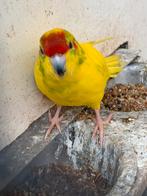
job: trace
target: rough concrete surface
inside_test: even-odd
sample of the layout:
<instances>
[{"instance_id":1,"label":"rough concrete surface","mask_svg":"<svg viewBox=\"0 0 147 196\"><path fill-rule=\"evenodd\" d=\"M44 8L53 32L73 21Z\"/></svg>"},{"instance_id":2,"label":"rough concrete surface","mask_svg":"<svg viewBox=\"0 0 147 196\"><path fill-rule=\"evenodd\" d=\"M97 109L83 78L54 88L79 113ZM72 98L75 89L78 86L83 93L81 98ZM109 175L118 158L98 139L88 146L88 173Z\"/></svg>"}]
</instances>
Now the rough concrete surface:
<instances>
[{"instance_id":1,"label":"rough concrete surface","mask_svg":"<svg viewBox=\"0 0 147 196\"><path fill-rule=\"evenodd\" d=\"M58 162L62 157L62 162L67 159L63 155L63 150L66 150L69 160L75 168L79 169L88 165L89 165L96 170L100 171L103 176L108 179L109 183L113 185L113 187L108 195L113 196L141 196L147 185L147 131L147 112L115 112L112 121L105 129L105 135L104 144L102 148L98 145L97 139L92 139L91 134L94 128L94 122L86 117L85 111L81 108L70 108L70 107L63 111L64 117L62 127L62 137L60 140L56 140L56 147L52 150L49 145L59 132L55 132L51 135L50 139L47 143L43 140L45 132L48 126L48 117L47 113L45 114L31 125L26 131L9 146L4 149L0 152L0 167L1 171L0 176L0 190L2 189L13 179L34 159L36 163L38 158L42 166L53 158ZM103 111L102 114L105 118L107 112ZM84 119L79 118L80 114L84 115ZM66 144L66 148L62 147Z\"/></svg>"},{"instance_id":2,"label":"rough concrete surface","mask_svg":"<svg viewBox=\"0 0 147 196\"><path fill-rule=\"evenodd\" d=\"M111 123L105 130L105 142L103 148L101 149L96 142L91 139L91 133L94 127L94 123L90 120L77 121L71 124L68 129L67 134L67 138L65 142L68 147L68 153L72 160L74 164L75 168L80 168L82 163L87 159L91 162L90 163L95 169L100 170L103 175L108 179L110 183L115 183L111 191L108 195L114 196L117 195L141 196L147 185L147 134L147 112L128 112L130 113L122 112L116 112ZM71 131L69 130L74 130L75 132L74 141L71 141L69 135Z\"/></svg>"}]
</instances>

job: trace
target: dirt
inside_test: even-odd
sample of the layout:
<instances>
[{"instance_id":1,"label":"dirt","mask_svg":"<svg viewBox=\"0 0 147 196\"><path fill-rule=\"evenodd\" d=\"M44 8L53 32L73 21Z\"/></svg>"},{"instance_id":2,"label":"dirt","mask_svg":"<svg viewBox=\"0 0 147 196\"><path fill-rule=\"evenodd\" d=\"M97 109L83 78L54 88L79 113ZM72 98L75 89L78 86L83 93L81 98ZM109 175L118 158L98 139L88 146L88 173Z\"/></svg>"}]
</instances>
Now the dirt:
<instances>
[{"instance_id":1,"label":"dirt","mask_svg":"<svg viewBox=\"0 0 147 196\"><path fill-rule=\"evenodd\" d=\"M147 86L146 88L143 84L129 85L118 84L113 87L109 89L106 89L106 91L104 97L102 101L102 104L107 108L114 111L124 111L122 112L138 111L147 110Z\"/></svg>"},{"instance_id":2,"label":"dirt","mask_svg":"<svg viewBox=\"0 0 147 196\"><path fill-rule=\"evenodd\" d=\"M88 168L80 170L76 170L74 169L70 166L58 165L52 164L51 166L47 167L40 167L33 169L33 170L29 177L21 184L19 184L14 188L15 190L7 192L3 195L10 196L27 196L25 195L32 196L79 196L104 196L109 191L111 187L107 182L100 174L99 172L94 171L90 168Z\"/></svg>"}]
</instances>

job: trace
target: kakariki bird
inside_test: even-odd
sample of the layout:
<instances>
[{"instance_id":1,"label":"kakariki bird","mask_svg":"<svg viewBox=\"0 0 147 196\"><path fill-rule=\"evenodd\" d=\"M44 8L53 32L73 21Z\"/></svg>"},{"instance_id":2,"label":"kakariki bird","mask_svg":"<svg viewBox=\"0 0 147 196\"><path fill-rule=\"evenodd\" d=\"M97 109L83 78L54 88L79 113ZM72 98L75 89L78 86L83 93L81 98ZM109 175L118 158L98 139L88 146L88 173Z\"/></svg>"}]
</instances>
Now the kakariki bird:
<instances>
[{"instance_id":1,"label":"kakariki bird","mask_svg":"<svg viewBox=\"0 0 147 196\"><path fill-rule=\"evenodd\" d=\"M105 40L87 42L85 43L79 43L74 37L71 33L66 30L58 28L55 28L43 34L40 40L40 52L35 64L34 73L36 83L40 91L57 105L57 109L53 118L49 112L49 119L51 123L45 137L46 139L55 125L61 133L60 124L61 119L62 121L62 116L60 116L61 106L86 106L90 107L95 110L96 118L96 123L95 128L93 132L93 138L99 133L99 141L102 146L103 140L103 127L104 123L108 123L111 119L112 115L110 114L107 119L108 120L103 121L100 115L100 104L103 97L106 85L109 78L114 77L121 71L123 67L123 63L120 61L120 57L116 55L112 55L108 57L104 57L94 46L96 44Z\"/></svg>"}]
</instances>

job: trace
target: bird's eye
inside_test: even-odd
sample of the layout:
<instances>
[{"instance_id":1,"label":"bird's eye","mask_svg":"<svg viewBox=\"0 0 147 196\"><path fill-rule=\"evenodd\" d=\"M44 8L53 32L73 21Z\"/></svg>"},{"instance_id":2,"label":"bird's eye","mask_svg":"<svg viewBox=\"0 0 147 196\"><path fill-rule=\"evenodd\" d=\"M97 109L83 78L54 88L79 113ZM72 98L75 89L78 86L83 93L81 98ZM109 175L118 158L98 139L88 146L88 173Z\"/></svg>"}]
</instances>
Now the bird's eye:
<instances>
[{"instance_id":1,"label":"bird's eye","mask_svg":"<svg viewBox=\"0 0 147 196\"><path fill-rule=\"evenodd\" d=\"M44 54L44 52L42 48L40 46L40 52L43 56Z\"/></svg>"},{"instance_id":2,"label":"bird's eye","mask_svg":"<svg viewBox=\"0 0 147 196\"><path fill-rule=\"evenodd\" d=\"M69 42L69 48L72 48L73 47L72 42Z\"/></svg>"}]
</instances>

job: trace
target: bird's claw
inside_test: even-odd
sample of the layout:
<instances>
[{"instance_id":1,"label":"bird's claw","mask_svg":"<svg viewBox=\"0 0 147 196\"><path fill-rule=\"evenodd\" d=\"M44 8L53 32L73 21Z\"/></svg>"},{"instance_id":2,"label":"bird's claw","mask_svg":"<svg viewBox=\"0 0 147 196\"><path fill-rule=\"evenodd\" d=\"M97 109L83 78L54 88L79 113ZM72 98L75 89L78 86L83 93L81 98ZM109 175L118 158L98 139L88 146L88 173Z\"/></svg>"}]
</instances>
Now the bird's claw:
<instances>
[{"instance_id":1,"label":"bird's claw","mask_svg":"<svg viewBox=\"0 0 147 196\"><path fill-rule=\"evenodd\" d=\"M92 138L96 138L97 135L99 135L99 140L98 140L101 147L103 144L104 135L103 130L103 124L104 124L102 120L100 121L102 122L97 122L92 135Z\"/></svg>"},{"instance_id":2,"label":"bird's claw","mask_svg":"<svg viewBox=\"0 0 147 196\"><path fill-rule=\"evenodd\" d=\"M99 135L99 143L101 147L103 146L104 138L104 125L108 124L108 122L109 124L112 118L113 113L110 113L106 119L104 120L103 121L99 114L99 113L100 112L96 113L96 125L93 132L92 137L95 138L96 138L96 135Z\"/></svg>"},{"instance_id":3,"label":"bird's claw","mask_svg":"<svg viewBox=\"0 0 147 196\"><path fill-rule=\"evenodd\" d=\"M62 114L59 118L60 107L59 109L57 109L56 113L52 119L51 113L50 110L48 114L49 118L49 122L51 123L45 135L45 139L47 139L48 136L51 132L54 127L56 127L59 132L60 133L61 133L60 122L61 120L62 122L63 116Z\"/></svg>"},{"instance_id":4,"label":"bird's claw","mask_svg":"<svg viewBox=\"0 0 147 196\"><path fill-rule=\"evenodd\" d=\"M56 127L58 129L59 133L61 133L60 122L63 118L63 116L60 117L56 118L58 117L54 117L51 119L49 119L51 123L51 124L48 129L45 136L45 139L47 139L48 135L50 135L51 132L54 127Z\"/></svg>"}]
</instances>

